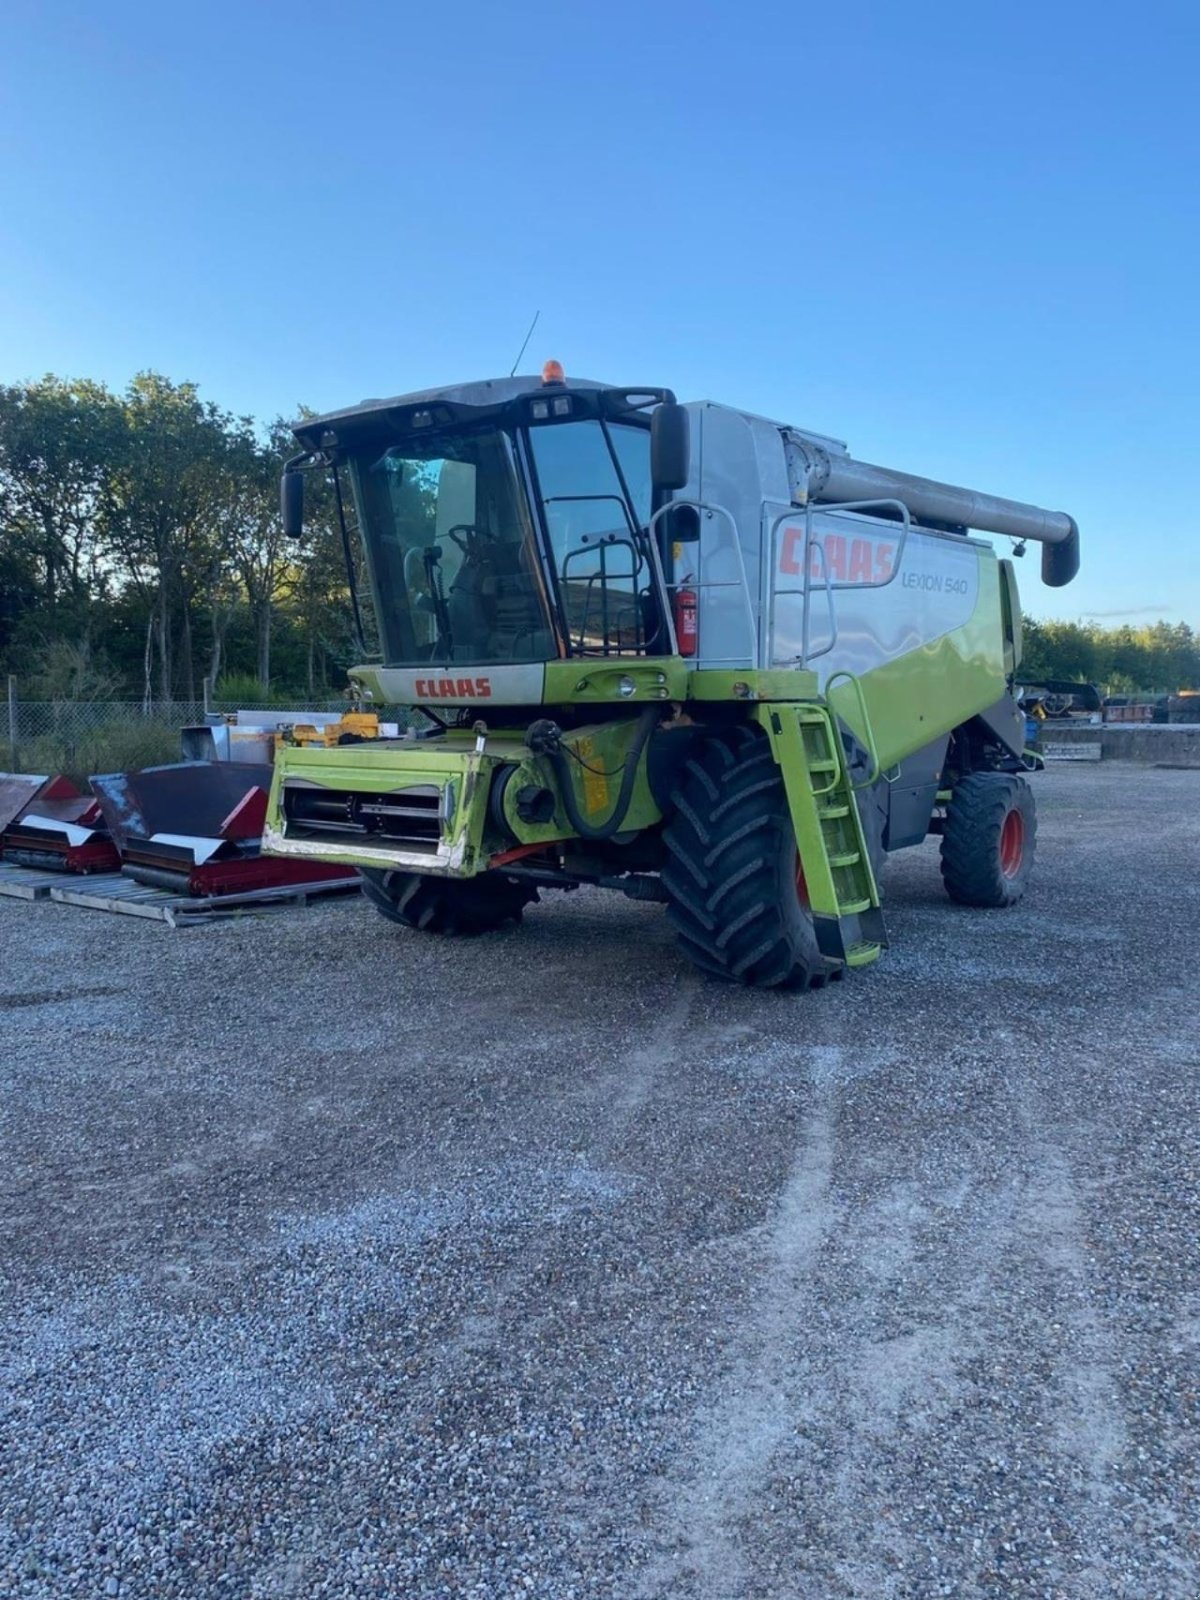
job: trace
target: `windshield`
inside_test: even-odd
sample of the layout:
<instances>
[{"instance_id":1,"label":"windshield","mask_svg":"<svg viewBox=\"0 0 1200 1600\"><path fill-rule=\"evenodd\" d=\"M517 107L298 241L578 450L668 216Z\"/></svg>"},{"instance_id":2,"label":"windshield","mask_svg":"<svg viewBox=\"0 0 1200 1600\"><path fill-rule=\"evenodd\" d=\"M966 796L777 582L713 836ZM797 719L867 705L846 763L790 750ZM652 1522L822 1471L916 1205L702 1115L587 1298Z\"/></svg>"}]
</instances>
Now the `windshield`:
<instances>
[{"instance_id":1,"label":"windshield","mask_svg":"<svg viewBox=\"0 0 1200 1600\"><path fill-rule=\"evenodd\" d=\"M583 419L530 428L526 436L539 526L536 531L512 435L498 428L410 435L388 449L378 444L350 455L349 474L368 567L384 662L389 665L518 663L557 658L561 636L570 655L658 654L669 646L646 534L651 498L648 428Z\"/></svg>"},{"instance_id":2,"label":"windshield","mask_svg":"<svg viewBox=\"0 0 1200 1600\"><path fill-rule=\"evenodd\" d=\"M494 429L461 435L432 434L426 439L408 437L402 445L363 453L350 461L351 484L367 557L384 661L392 665L523 662L552 659L557 653L525 500L517 479L510 439Z\"/></svg>"}]
</instances>

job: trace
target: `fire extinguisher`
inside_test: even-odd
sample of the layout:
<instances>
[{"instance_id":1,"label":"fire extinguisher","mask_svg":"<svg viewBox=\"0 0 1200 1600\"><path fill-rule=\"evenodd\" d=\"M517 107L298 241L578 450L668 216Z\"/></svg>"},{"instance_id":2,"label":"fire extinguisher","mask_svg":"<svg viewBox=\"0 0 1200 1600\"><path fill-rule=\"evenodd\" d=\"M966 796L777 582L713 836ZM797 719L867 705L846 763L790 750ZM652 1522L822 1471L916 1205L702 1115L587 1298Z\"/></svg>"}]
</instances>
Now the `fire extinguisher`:
<instances>
[{"instance_id":1,"label":"fire extinguisher","mask_svg":"<svg viewBox=\"0 0 1200 1600\"><path fill-rule=\"evenodd\" d=\"M679 654L684 657L692 657L696 654L698 645L698 598L695 589L689 586L689 579L685 579L682 585L675 590L673 611L676 637Z\"/></svg>"}]
</instances>

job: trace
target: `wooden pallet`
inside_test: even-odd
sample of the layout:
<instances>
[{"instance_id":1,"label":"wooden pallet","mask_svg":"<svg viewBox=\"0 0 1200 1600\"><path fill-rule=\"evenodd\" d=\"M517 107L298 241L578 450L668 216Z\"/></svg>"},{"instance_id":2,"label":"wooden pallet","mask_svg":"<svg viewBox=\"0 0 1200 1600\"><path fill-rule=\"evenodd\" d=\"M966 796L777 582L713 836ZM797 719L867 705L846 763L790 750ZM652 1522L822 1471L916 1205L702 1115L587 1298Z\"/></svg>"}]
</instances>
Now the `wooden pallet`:
<instances>
[{"instance_id":1,"label":"wooden pallet","mask_svg":"<svg viewBox=\"0 0 1200 1600\"><path fill-rule=\"evenodd\" d=\"M33 901L48 898L53 884L58 881L58 875L50 872L0 862L0 896Z\"/></svg>"},{"instance_id":2,"label":"wooden pallet","mask_svg":"<svg viewBox=\"0 0 1200 1600\"><path fill-rule=\"evenodd\" d=\"M79 876L18 868L0 863L0 893L28 900L52 899L56 903L156 920L173 927L290 905L304 905L321 895L360 892L358 879L287 885L219 896L201 897L180 896L169 890L145 886L119 873Z\"/></svg>"}]
</instances>

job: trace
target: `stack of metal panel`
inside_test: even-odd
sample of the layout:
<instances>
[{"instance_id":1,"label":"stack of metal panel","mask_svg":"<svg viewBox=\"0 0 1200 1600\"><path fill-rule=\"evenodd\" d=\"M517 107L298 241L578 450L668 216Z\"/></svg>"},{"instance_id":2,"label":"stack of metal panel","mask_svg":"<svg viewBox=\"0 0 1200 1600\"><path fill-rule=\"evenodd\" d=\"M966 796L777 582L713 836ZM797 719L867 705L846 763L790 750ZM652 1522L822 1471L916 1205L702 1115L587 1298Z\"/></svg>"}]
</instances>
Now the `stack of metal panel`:
<instances>
[{"instance_id":1,"label":"stack of metal panel","mask_svg":"<svg viewBox=\"0 0 1200 1600\"><path fill-rule=\"evenodd\" d=\"M0 854L7 863L22 867L74 873L112 872L120 867L120 857L95 796L83 794L70 779L60 776L0 773Z\"/></svg>"},{"instance_id":2,"label":"stack of metal panel","mask_svg":"<svg viewBox=\"0 0 1200 1600\"><path fill-rule=\"evenodd\" d=\"M140 883L186 895L208 897L284 886L349 880L356 876L354 869L317 861L279 859L261 855L261 839L272 772L270 765L222 761L191 761L131 772L100 775L90 780L99 808L120 853L123 874Z\"/></svg>"}]
</instances>

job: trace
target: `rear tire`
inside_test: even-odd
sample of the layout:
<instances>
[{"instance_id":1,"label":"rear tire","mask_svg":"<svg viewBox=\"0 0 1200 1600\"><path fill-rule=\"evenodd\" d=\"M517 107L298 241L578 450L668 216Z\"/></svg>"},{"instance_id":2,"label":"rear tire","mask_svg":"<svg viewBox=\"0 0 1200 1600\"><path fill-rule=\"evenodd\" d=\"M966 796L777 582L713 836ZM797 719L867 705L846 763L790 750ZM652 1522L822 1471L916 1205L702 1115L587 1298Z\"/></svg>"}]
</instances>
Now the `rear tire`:
<instances>
[{"instance_id":1,"label":"rear tire","mask_svg":"<svg viewBox=\"0 0 1200 1600\"><path fill-rule=\"evenodd\" d=\"M697 967L720 978L761 987L817 988L842 971L823 958L799 880L797 847L782 776L765 737L743 728L711 739L699 746L684 765L673 798L673 817L663 836L671 858L661 876L669 897L668 914L684 952Z\"/></svg>"},{"instance_id":2,"label":"rear tire","mask_svg":"<svg viewBox=\"0 0 1200 1600\"><path fill-rule=\"evenodd\" d=\"M537 888L518 879L491 871L469 879L450 879L399 871L361 869L363 895L388 919L424 932L472 937L520 921L526 904L538 900Z\"/></svg>"},{"instance_id":3,"label":"rear tire","mask_svg":"<svg viewBox=\"0 0 1200 1600\"><path fill-rule=\"evenodd\" d=\"M956 783L948 808L941 844L941 872L949 898L961 904L980 907L1007 907L1022 899L1034 862L1037 826L1035 797L1026 781L1017 775L1002 773L974 773Z\"/></svg>"}]
</instances>

